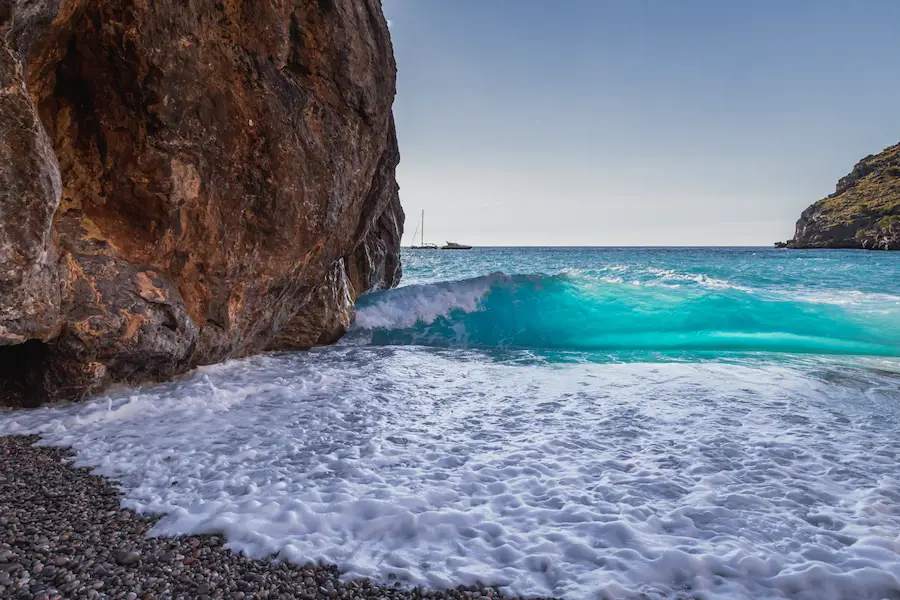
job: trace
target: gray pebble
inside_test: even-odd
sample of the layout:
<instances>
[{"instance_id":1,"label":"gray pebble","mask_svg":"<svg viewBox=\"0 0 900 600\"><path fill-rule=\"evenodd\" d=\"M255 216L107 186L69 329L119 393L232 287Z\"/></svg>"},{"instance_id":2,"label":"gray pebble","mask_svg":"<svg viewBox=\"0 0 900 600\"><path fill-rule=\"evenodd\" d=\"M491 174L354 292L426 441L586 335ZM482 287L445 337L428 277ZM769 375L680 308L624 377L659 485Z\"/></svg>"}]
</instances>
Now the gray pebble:
<instances>
[{"instance_id":1,"label":"gray pebble","mask_svg":"<svg viewBox=\"0 0 900 600\"><path fill-rule=\"evenodd\" d=\"M121 550L115 550L113 553L113 557L118 564L125 566L135 564L140 561L141 555L137 552Z\"/></svg>"}]
</instances>

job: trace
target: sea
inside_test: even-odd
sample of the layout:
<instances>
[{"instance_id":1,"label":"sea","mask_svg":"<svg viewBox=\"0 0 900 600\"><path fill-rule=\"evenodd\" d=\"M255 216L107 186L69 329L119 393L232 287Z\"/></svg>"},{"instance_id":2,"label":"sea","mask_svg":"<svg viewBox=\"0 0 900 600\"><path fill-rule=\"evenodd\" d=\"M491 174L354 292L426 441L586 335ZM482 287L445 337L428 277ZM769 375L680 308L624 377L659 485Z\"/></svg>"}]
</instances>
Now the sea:
<instances>
[{"instance_id":1,"label":"sea","mask_svg":"<svg viewBox=\"0 0 900 600\"><path fill-rule=\"evenodd\" d=\"M512 594L573 599L900 599L900 253L732 248L477 248L469 251L403 250L402 286L361 296L353 329L338 345L306 351L263 355L198 369L174 382L113 390L88 402L0 414L0 434L40 433L43 444L72 446L78 462L120 482L125 507L164 514L152 534L222 533L232 549L283 561L335 563L348 574L411 586L495 585Z\"/></svg>"}]
</instances>

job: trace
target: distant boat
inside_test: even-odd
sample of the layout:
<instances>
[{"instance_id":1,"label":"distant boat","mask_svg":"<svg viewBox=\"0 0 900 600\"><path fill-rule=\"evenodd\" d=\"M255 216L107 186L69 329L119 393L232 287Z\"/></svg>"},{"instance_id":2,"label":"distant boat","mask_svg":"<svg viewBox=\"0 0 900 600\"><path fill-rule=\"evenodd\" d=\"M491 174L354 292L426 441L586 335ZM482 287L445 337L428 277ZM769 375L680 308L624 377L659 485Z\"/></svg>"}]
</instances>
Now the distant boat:
<instances>
[{"instance_id":1,"label":"distant boat","mask_svg":"<svg viewBox=\"0 0 900 600\"><path fill-rule=\"evenodd\" d=\"M472 246L448 241L441 249L446 250L468 250L472 249Z\"/></svg>"},{"instance_id":2,"label":"distant boat","mask_svg":"<svg viewBox=\"0 0 900 600\"><path fill-rule=\"evenodd\" d=\"M440 247L433 243L424 243L424 210L421 211L421 221L414 232L413 237L413 245L409 248L413 249L434 250L440 249L447 250L471 250L473 246L447 241L444 246ZM416 246L414 242L416 235L421 232L420 244Z\"/></svg>"},{"instance_id":3,"label":"distant boat","mask_svg":"<svg viewBox=\"0 0 900 600\"><path fill-rule=\"evenodd\" d=\"M436 250L440 248L436 244L432 243L425 244L424 239L424 210L422 210L421 217L421 222L420 227L418 224L413 236L413 240L414 242L416 234L421 230L420 245L416 246L414 243L410 248L414 249Z\"/></svg>"}]
</instances>

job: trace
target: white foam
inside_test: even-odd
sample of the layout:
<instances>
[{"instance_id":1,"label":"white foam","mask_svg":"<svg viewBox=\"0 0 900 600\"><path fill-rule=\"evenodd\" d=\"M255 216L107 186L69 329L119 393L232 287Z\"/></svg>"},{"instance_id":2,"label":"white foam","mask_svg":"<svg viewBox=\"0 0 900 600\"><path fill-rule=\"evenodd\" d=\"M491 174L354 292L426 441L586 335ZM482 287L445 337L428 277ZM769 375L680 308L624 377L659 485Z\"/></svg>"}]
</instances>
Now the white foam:
<instances>
[{"instance_id":1,"label":"white foam","mask_svg":"<svg viewBox=\"0 0 900 600\"><path fill-rule=\"evenodd\" d=\"M751 288L720 279L701 273L682 272L671 269L665 269L649 267L641 270L657 279L653 281L645 282L645 285L656 285L662 282L666 283L677 282L673 285L690 282L706 288L717 289L732 289L744 291L753 291Z\"/></svg>"},{"instance_id":2,"label":"white foam","mask_svg":"<svg viewBox=\"0 0 900 600\"><path fill-rule=\"evenodd\" d=\"M818 291L805 289L787 291L782 293L796 300L816 304L828 304L832 305L861 307L876 312L885 312L896 311L900 304L900 296L890 294L867 292L856 290L839 290L831 289Z\"/></svg>"},{"instance_id":3,"label":"white foam","mask_svg":"<svg viewBox=\"0 0 900 600\"><path fill-rule=\"evenodd\" d=\"M181 382L122 392L79 405L0 415L0 433L41 432L47 442L74 446L79 461L121 481L127 507L165 513L154 534L223 532L232 548L258 556L273 553L292 561L321 560L335 563L355 574L385 578L391 573L414 585L452 586L483 581L517 593L562 596L574 600L601 598L879 598L900 596L900 394L896 375L814 359L781 363L552 364L534 353L451 352L420 348L350 347L254 358L203 369Z\"/></svg>"},{"instance_id":4,"label":"white foam","mask_svg":"<svg viewBox=\"0 0 900 600\"><path fill-rule=\"evenodd\" d=\"M456 282L446 282L418 285L412 285L393 290L387 295L381 295L379 299L357 311L355 322L357 328L365 329L410 327L418 323L430 324L439 318L448 316L454 310L472 312L479 309L481 301L494 284L512 280L509 276L499 273Z\"/></svg>"},{"instance_id":5,"label":"white foam","mask_svg":"<svg viewBox=\"0 0 900 600\"><path fill-rule=\"evenodd\" d=\"M677 288L685 284L695 284L701 287L720 290L729 289L744 291L755 291L751 288L739 285L729 281L717 278L701 273L684 272L672 269L634 265L622 265L614 264L596 268L582 269L568 267L558 271L562 274L576 278L597 279L610 283L621 283L625 281L636 286L656 286Z\"/></svg>"}]
</instances>

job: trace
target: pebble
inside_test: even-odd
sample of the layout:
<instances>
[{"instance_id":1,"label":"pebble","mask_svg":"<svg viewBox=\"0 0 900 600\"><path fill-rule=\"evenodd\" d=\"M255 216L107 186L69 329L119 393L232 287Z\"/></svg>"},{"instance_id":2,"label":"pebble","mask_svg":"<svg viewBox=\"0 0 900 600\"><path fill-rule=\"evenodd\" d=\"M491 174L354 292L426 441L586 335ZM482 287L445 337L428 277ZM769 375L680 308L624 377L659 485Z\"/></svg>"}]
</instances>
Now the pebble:
<instances>
[{"instance_id":1,"label":"pebble","mask_svg":"<svg viewBox=\"0 0 900 600\"><path fill-rule=\"evenodd\" d=\"M130 551L120 550L114 550L113 556L117 564L125 566L135 564L139 562L141 557L139 553Z\"/></svg>"},{"instance_id":2,"label":"pebble","mask_svg":"<svg viewBox=\"0 0 900 600\"><path fill-rule=\"evenodd\" d=\"M364 579L341 581L341 573L334 565L296 565L271 560L253 560L225 549L222 536L145 537L160 516L140 515L121 508L118 489L108 481L70 464L71 453L66 449L34 446L37 436L0 437L0 567L0 598L39 598L43 600L82 598L129 600L170 600L174 599L221 600L280 599L321 600L499 600L509 598L491 587L432 590L406 588L398 581L379 583Z\"/></svg>"}]
</instances>

